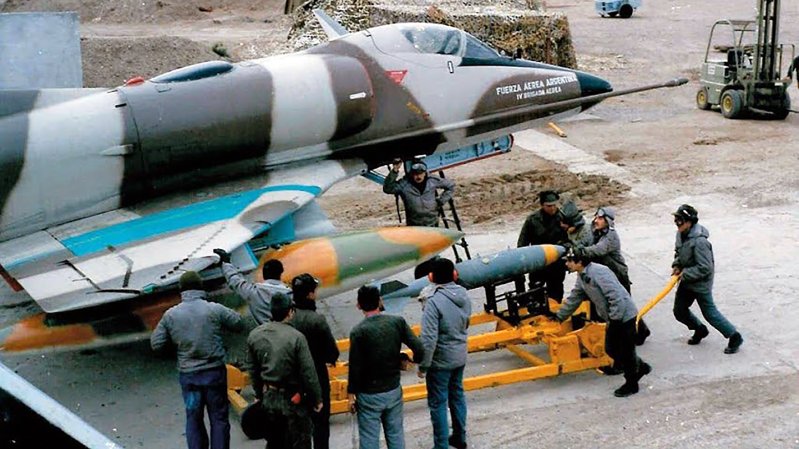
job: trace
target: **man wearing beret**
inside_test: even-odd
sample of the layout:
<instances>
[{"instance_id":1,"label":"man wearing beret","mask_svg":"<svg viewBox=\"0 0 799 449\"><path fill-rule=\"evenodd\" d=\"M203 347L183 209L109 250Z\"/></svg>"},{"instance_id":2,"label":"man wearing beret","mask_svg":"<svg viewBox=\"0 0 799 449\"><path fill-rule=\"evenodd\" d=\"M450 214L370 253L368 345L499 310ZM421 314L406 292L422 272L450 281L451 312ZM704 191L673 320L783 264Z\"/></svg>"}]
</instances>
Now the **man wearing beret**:
<instances>
[{"instance_id":1,"label":"man wearing beret","mask_svg":"<svg viewBox=\"0 0 799 449\"><path fill-rule=\"evenodd\" d=\"M329 326L324 316L316 312L317 290L319 286L319 281L307 272L294 277L291 284L294 302L296 310L290 324L305 336L313 359L322 394L323 407L319 412L312 415L313 423L313 443L314 449L327 449L329 445L330 389L329 375L327 365L334 365L339 356L339 351Z\"/></svg>"},{"instance_id":2,"label":"man wearing beret","mask_svg":"<svg viewBox=\"0 0 799 449\"><path fill-rule=\"evenodd\" d=\"M242 318L239 314L219 304L208 301L199 274L190 270L180 277L181 303L167 310L151 335L151 348L156 351L164 350L172 343L177 349L179 378L186 411L186 437L189 449L205 449L209 447L209 439L204 423L204 413L207 408L210 424L210 449L229 449L230 429L228 414L227 385L225 362L225 350L222 344L222 329L240 332L244 326Z\"/></svg>"},{"instance_id":3,"label":"man wearing beret","mask_svg":"<svg viewBox=\"0 0 799 449\"><path fill-rule=\"evenodd\" d=\"M561 218L558 205L560 197L558 193L553 191L544 191L539 193L540 209L529 215L525 221L520 233L517 244L518 247L545 244L562 244L568 241L567 232L561 226ZM565 277L565 267L561 261L557 261L546 268L530 275L530 284L541 283L545 285L547 296L558 302L562 301L564 289L563 284Z\"/></svg>"}]
</instances>

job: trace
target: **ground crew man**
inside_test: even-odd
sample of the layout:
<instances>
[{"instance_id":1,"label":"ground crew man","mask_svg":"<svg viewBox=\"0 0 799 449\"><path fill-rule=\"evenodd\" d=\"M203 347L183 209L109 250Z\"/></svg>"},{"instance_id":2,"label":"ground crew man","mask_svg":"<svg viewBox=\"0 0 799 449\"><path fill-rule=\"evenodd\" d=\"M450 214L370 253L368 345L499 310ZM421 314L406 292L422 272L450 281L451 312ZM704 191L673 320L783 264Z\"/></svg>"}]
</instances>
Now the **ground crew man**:
<instances>
[{"instance_id":1,"label":"ground crew man","mask_svg":"<svg viewBox=\"0 0 799 449\"><path fill-rule=\"evenodd\" d=\"M273 320L259 326L250 333L247 343L250 360L252 386L265 414L264 433L266 437L268 449L311 449L312 433L311 406L314 413L319 412L323 405L321 389L307 342L301 333L288 324L295 312L290 298L285 293L276 292L269 301Z\"/></svg>"},{"instance_id":2,"label":"ground crew man","mask_svg":"<svg viewBox=\"0 0 799 449\"><path fill-rule=\"evenodd\" d=\"M609 207L598 208L592 221L593 235L593 241L591 245L580 247L575 247L575 252L586 256L592 261L606 266L611 270L628 293L631 293L631 284L626 263L621 251L621 244L619 236L615 228L615 210ZM636 336L636 345L643 345L646 339L651 333L645 322L641 319Z\"/></svg>"},{"instance_id":3,"label":"ground crew man","mask_svg":"<svg viewBox=\"0 0 799 449\"><path fill-rule=\"evenodd\" d=\"M402 161L395 161L384 182L383 189L384 193L398 195L402 199L405 210L407 226L427 226L434 227L438 226L439 210L452 199L455 188L454 182L448 179L428 175L427 166L422 162L417 162L411 165L410 172L402 179L397 181L399 170L402 165ZM442 190L441 194L437 197L437 190Z\"/></svg>"},{"instance_id":4,"label":"ground crew man","mask_svg":"<svg viewBox=\"0 0 799 449\"><path fill-rule=\"evenodd\" d=\"M363 312L365 318L353 328L350 334L349 368L348 379L348 395L351 411L357 411L360 449L378 449L380 428L382 422L387 449L404 449L405 445L403 425L403 396L400 381L400 369L403 364L401 347L403 343L413 351L413 361L417 363L421 362L424 352L421 342L413 333L405 320L399 316L382 314L380 311L382 302L379 290L373 286L363 286L357 292L357 308Z\"/></svg>"},{"instance_id":5,"label":"ground crew man","mask_svg":"<svg viewBox=\"0 0 799 449\"><path fill-rule=\"evenodd\" d=\"M695 332L688 341L689 345L699 344L701 340L709 335L708 328L690 311L690 307L696 300L705 319L729 341L724 351L727 355L736 353L743 342L742 336L730 322L723 316L714 303L712 292L714 273L714 258L708 230L698 223L698 211L688 204L683 204L672 214L677 228L675 247L675 258L672 265L672 274L680 276L680 282L677 289L673 311L676 319Z\"/></svg>"},{"instance_id":6,"label":"ground crew man","mask_svg":"<svg viewBox=\"0 0 799 449\"><path fill-rule=\"evenodd\" d=\"M203 290L201 277L195 271L189 271L180 276L181 303L167 310L151 335L151 348L158 352L173 344L177 349L179 380L186 410L186 437L189 449L205 449L209 447L209 439L204 422L204 413L207 408L210 425L210 449L229 449L230 427L228 416L228 406L225 360L225 350L222 344L222 328L237 332L243 329L243 320L239 314L219 304L207 301L207 293Z\"/></svg>"},{"instance_id":7,"label":"ground crew man","mask_svg":"<svg viewBox=\"0 0 799 449\"><path fill-rule=\"evenodd\" d=\"M558 202L560 198L559 193L552 191L544 191L539 193L540 209L528 216L523 225L517 243L517 247L545 244L564 244L568 239L567 233L561 226L561 218L559 213ZM530 275L530 284L543 283L548 297L560 302L563 297L563 284L565 277L565 268L560 260L542 270Z\"/></svg>"},{"instance_id":8,"label":"ground crew man","mask_svg":"<svg viewBox=\"0 0 799 449\"><path fill-rule=\"evenodd\" d=\"M259 283L254 283L248 280L230 261L230 255L222 249L214 249L215 254L219 255L223 273L230 289L247 302L250 313L258 325L262 324L271 320L270 304L272 295L278 292L290 295L291 291L280 279L284 270L282 263L278 260L269 260L264 263L261 271L265 282Z\"/></svg>"},{"instance_id":9,"label":"ground crew man","mask_svg":"<svg viewBox=\"0 0 799 449\"><path fill-rule=\"evenodd\" d=\"M322 394L323 408L312 416L314 427L313 435L314 449L327 449L329 445L330 389L329 377L327 364L335 364L339 354L335 339L325 318L320 314L316 312L316 294L319 281L306 272L295 277L292 281L292 289L295 308L295 315L289 323L305 336L312 355Z\"/></svg>"},{"instance_id":10,"label":"ground crew man","mask_svg":"<svg viewBox=\"0 0 799 449\"><path fill-rule=\"evenodd\" d=\"M586 256L577 254L571 249L565 257L567 270L578 273L574 288L554 317L560 322L571 316L583 300L587 298L595 305L598 315L607 323L605 343L605 351L624 372L625 383L613 392L616 397L625 397L639 392L639 379L651 371L651 366L639 359L635 349L635 332L637 309L630 296L618 280L615 274L606 266L592 262Z\"/></svg>"},{"instance_id":11,"label":"ground crew man","mask_svg":"<svg viewBox=\"0 0 799 449\"><path fill-rule=\"evenodd\" d=\"M467 332L471 310L471 303L466 289L455 283L457 276L454 265L449 259L439 258L432 263L430 278L435 286L431 295L424 304L420 338L424 347L424 357L418 372L419 378L426 378L427 398L434 434L434 449L446 449L450 446L460 449L466 449L466 426L467 410L463 386L463 374L467 356ZM452 420L452 435L448 436L448 427L447 411L448 407Z\"/></svg>"}]
</instances>

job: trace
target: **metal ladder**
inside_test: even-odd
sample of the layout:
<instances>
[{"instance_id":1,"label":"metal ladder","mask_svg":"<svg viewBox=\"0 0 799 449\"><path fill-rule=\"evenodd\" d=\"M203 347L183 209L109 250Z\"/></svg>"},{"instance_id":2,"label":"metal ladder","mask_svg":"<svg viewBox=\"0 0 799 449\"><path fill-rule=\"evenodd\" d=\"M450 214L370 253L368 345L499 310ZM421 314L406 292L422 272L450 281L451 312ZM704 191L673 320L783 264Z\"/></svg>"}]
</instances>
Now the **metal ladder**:
<instances>
[{"instance_id":1,"label":"metal ladder","mask_svg":"<svg viewBox=\"0 0 799 449\"><path fill-rule=\"evenodd\" d=\"M462 226L457 211L455 204L454 199L450 199L445 207L439 207L438 212L444 227L448 229L452 227L462 232L463 232ZM464 236L452 246L456 261L457 264L464 260L460 255L457 247L461 247L467 260L471 260L471 256L468 243ZM439 170L438 173L443 180L445 177L443 170ZM446 209L449 209L451 218L447 216Z\"/></svg>"}]
</instances>

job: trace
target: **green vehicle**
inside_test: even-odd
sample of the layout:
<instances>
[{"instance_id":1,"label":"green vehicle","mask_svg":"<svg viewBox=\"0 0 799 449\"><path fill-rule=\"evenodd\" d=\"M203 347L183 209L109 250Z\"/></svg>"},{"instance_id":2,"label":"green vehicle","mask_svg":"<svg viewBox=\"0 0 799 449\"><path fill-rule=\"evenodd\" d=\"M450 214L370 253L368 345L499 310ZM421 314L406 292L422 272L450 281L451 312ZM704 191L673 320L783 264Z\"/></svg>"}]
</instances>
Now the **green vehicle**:
<instances>
[{"instance_id":1,"label":"green vehicle","mask_svg":"<svg viewBox=\"0 0 799 449\"><path fill-rule=\"evenodd\" d=\"M790 98L787 90L790 84L790 78L784 79L780 77L784 54L788 62L792 61L795 51L795 46L790 44L790 55L786 55L784 46L778 43L779 21L779 0L759 0L758 20L718 20L712 27L700 76L700 88L695 96L698 109L708 110L717 105L724 117L733 119L752 114L780 120L785 119L790 111ZM726 58L721 60L711 60L711 50L716 30L728 30L732 39L731 44L714 46L726 52Z\"/></svg>"}]
</instances>

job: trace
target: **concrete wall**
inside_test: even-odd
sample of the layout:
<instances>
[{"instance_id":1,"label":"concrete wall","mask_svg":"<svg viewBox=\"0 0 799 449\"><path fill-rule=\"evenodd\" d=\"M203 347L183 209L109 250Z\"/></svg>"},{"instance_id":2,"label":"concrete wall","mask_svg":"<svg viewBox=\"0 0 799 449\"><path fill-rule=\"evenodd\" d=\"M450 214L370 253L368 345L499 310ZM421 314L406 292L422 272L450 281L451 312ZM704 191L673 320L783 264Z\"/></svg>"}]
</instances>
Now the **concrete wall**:
<instances>
[{"instance_id":1,"label":"concrete wall","mask_svg":"<svg viewBox=\"0 0 799 449\"><path fill-rule=\"evenodd\" d=\"M79 20L76 13L8 13L0 15L0 89L63 88L75 88L82 87L82 71L80 45Z\"/></svg>"}]
</instances>

